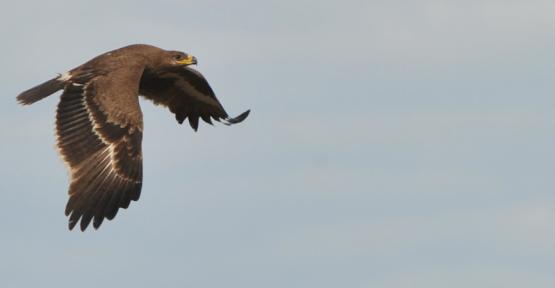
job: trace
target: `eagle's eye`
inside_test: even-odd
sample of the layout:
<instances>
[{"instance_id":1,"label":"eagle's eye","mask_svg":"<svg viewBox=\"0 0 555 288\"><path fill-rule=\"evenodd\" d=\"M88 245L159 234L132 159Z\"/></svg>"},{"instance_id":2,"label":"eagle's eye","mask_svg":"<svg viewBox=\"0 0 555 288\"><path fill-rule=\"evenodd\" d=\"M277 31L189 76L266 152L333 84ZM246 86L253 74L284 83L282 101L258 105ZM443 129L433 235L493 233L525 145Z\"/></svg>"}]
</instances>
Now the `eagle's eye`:
<instances>
[{"instance_id":1,"label":"eagle's eye","mask_svg":"<svg viewBox=\"0 0 555 288\"><path fill-rule=\"evenodd\" d=\"M175 54L177 55L174 55L174 59L176 60L180 60L183 59L183 55L179 54Z\"/></svg>"}]
</instances>

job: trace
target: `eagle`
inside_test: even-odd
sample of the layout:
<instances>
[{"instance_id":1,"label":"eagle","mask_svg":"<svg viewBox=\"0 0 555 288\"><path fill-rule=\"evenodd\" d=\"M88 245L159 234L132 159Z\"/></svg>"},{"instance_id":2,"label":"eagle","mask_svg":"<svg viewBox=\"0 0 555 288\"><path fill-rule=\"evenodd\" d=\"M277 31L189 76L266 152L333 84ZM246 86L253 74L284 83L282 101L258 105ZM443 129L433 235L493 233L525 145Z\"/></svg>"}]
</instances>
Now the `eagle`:
<instances>
[{"instance_id":1,"label":"eagle","mask_svg":"<svg viewBox=\"0 0 555 288\"><path fill-rule=\"evenodd\" d=\"M209 124L214 120L229 125L241 122L248 116L250 109L234 118L229 117L204 76L189 66L197 64L197 58L181 51L169 51L151 45L135 44L104 53L73 69L19 94L16 98L20 104L29 105L63 89L56 112L56 145L70 173L69 197L64 214L70 218L68 226L71 231L80 221L80 229L84 232L91 222L97 230L105 219L112 220L120 208L127 209L131 201L139 200L142 184L142 153L143 117L139 102L139 95L169 109L181 125L187 118L191 128L197 131L200 119Z\"/></svg>"}]
</instances>

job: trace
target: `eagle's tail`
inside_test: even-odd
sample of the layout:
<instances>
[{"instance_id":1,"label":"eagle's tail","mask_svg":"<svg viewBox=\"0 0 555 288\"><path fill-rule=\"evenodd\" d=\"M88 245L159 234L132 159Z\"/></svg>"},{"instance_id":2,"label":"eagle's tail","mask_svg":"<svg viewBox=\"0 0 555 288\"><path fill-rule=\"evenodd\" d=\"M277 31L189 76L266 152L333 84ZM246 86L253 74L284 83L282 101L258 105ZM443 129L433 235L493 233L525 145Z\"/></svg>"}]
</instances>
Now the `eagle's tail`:
<instances>
[{"instance_id":1,"label":"eagle's tail","mask_svg":"<svg viewBox=\"0 0 555 288\"><path fill-rule=\"evenodd\" d=\"M42 99L58 91L59 90L64 88L66 82L62 76L57 76L59 77L54 78L23 92L17 96L17 100L20 104L25 105L29 105Z\"/></svg>"}]
</instances>

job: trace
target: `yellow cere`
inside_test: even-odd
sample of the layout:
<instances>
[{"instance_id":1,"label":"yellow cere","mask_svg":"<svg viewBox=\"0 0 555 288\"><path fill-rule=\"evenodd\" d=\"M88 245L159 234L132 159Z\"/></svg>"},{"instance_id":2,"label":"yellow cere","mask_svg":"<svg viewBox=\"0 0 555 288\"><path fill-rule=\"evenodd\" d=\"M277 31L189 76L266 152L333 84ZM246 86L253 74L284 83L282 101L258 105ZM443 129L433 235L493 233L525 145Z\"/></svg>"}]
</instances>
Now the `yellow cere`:
<instances>
[{"instance_id":1,"label":"yellow cere","mask_svg":"<svg viewBox=\"0 0 555 288\"><path fill-rule=\"evenodd\" d=\"M186 65L193 64L193 58L195 58L191 55L188 55L187 57L181 60L178 60L177 62L178 64L182 64Z\"/></svg>"}]
</instances>

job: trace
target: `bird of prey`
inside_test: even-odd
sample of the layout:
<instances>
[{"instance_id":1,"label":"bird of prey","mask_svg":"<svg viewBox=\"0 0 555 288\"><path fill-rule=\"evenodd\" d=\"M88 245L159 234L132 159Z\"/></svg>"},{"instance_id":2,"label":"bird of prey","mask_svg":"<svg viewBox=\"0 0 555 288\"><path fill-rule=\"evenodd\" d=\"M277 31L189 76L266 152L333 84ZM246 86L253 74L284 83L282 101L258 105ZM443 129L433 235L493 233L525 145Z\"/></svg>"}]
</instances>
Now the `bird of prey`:
<instances>
[{"instance_id":1,"label":"bird of prey","mask_svg":"<svg viewBox=\"0 0 555 288\"><path fill-rule=\"evenodd\" d=\"M69 230L73 229L78 222L83 232L93 220L93 227L97 230L105 218L112 220L120 208L127 208L131 200L138 201L142 184L142 157L141 146L143 130L143 119L138 98L139 94L159 105L168 107L180 124L187 118L191 127L196 131L199 124L199 118L210 124L212 119L228 125L241 122L248 116L250 109L234 118L229 117L204 77L189 66L197 63L196 58L183 52L165 50L149 45L138 44L128 46L105 53L71 70L26 91L16 97L20 104L29 105L63 89L57 109L56 122L57 147L70 172L69 199L64 213L69 217Z\"/></svg>"}]
</instances>

